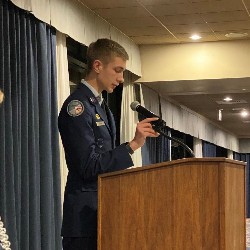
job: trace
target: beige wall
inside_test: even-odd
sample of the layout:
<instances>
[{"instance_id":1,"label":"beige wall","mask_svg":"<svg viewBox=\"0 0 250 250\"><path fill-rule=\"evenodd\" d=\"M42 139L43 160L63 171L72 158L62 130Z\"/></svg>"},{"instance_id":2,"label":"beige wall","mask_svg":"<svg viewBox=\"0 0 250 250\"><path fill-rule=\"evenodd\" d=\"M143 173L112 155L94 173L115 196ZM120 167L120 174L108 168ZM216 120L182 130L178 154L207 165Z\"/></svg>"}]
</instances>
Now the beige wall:
<instances>
[{"instance_id":1,"label":"beige wall","mask_svg":"<svg viewBox=\"0 0 250 250\"><path fill-rule=\"evenodd\" d=\"M141 59L142 63L142 78L138 81L145 82L180 80L207 79L236 78L250 77L250 41L244 40L240 41L211 42L203 43L194 43L170 45L148 45L140 46Z\"/></svg>"}]
</instances>

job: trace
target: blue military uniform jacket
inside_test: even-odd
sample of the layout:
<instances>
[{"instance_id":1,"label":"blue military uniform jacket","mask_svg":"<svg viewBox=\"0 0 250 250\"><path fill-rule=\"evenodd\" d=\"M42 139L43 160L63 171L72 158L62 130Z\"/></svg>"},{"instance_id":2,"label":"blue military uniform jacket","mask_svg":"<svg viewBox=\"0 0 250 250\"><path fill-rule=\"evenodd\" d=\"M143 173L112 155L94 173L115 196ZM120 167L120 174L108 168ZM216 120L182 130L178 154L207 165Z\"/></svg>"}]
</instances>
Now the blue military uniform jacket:
<instances>
[{"instance_id":1,"label":"blue military uniform jacket","mask_svg":"<svg viewBox=\"0 0 250 250\"><path fill-rule=\"evenodd\" d=\"M133 165L131 157L124 143L115 148L115 134L116 136L115 124L113 116L109 109L107 108L106 114L89 88L83 84L79 84L78 88L65 101L59 114L58 123L60 133L65 151L66 162L69 170L67 180L64 197L63 214L62 236L67 237L96 237L97 233L97 183L98 175L103 173L125 169Z\"/></svg>"}]
</instances>

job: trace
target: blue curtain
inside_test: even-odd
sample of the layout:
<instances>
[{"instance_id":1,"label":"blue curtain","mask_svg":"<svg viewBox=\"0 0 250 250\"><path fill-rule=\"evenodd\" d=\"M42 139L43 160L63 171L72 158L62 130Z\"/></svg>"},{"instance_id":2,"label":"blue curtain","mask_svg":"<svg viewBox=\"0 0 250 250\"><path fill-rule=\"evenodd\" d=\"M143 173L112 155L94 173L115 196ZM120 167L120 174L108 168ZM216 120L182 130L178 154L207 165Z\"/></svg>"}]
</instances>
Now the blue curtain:
<instances>
[{"instance_id":1,"label":"blue curtain","mask_svg":"<svg viewBox=\"0 0 250 250\"><path fill-rule=\"evenodd\" d=\"M5 100L0 109L0 215L4 221L11 244L11 250L57 250L61 249L61 240L60 236L61 218L60 177L57 122L56 71L55 62L56 40L54 29L39 21L30 14L14 6L10 1L0 0L0 32L1 36L0 51L0 88L5 92Z\"/></svg>"},{"instance_id":2,"label":"blue curtain","mask_svg":"<svg viewBox=\"0 0 250 250\"><path fill-rule=\"evenodd\" d=\"M155 138L148 138L147 137L146 142L142 148L142 164L143 166L162 162L169 161L170 157L170 141L165 137L161 135L159 137ZM166 127L163 132L167 134L168 134L170 130Z\"/></svg>"},{"instance_id":3,"label":"blue curtain","mask_svg":"<svg viewBox=\"0 0 250 250\"><path fill-rule=\"evenodd\" d=\"M248 218L250 218L250 186L250 154L248 153L238 153L234 152L234 159L237 160L246 162L247 166L246 164L246 205L247 209L246 213Z\"/></svg>"},{"instance_id":4,"label":"blue curtain","mask_svg":"<svg viewBox=\"0 0 250 250\"><path fill-rule=\"evenodd\" d=\"M203 157L216 157L216 145L213 144L205 141L202 141L202 145Z\"/></svg>"}]
</instances>

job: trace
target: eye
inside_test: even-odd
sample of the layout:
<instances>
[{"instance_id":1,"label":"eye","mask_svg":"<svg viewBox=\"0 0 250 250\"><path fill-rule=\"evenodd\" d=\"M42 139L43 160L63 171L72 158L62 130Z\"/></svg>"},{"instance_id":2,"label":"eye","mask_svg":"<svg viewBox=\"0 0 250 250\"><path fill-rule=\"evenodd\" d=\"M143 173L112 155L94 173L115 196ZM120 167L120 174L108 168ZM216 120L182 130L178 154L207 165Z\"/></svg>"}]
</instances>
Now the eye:
<instances>
[{"instance_id":1,"label":"eye","mask_svg":"<svg viewBox=\"0 0 250 250\"><path fill-rule=\"evenodd\" d=\"M117 73L121 73L125 70L123 68L119 67L117 68L115 68L115 72Z\"/></svg>"}]
</instances>

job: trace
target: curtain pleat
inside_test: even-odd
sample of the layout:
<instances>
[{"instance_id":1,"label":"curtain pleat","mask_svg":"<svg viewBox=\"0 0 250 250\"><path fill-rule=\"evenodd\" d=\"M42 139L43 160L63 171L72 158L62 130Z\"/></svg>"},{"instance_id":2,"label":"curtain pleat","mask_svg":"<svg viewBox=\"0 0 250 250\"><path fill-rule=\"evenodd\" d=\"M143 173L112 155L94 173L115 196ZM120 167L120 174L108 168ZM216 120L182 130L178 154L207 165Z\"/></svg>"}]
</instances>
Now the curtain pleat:
<instances>
[{"instance_id":1,"label":"curtain pleat","mask_svg":"<svg viewBox=\"0 0 250 250\"><path fill-rule=\"evenodd\" d=\"M216 157L216 145L213 144L205 141L202 141L202 151L203 157Z\"/></svg>"},{"instance_id":2,"label":"curtain pleat","mask_svg":"<svg viewBox=\"0 0 250 250\"><path fill-rule=\"evenodd\" d=\"M138 117L136 113L131 110L130 105L132 102L136 100L136 99L134 87L134 84L130 83L133 82L131 75L127 72L125 74L125 82L123 86L122 99L121 108L120 137L120 142L122 143L131 141L134 137L136 129L136 126L138 122ZM132 157L134 165L134 167L142 167L141 148L140 148L130 157Z\"/></svg>"},{"instance_id":3,"label":"curtain pleat","mask_svg":"<svg viewBox=\"0 0 250 250\"><path fill-rule=\"evenodd\" d=\"M146 143L144 145L141 149L142 153L142 163L144 166L146 165L158 163L168 161L170 160L170 142L167 138L162 135L158 136L160 137L154 138L150 138L150 137L146 139ZM141 85L140 94L141 104L151 111L157 115L161 116L160 107L160 100L158 94L145 86ZM163 132L167 134L169 134L170 130L168 127L165 127ZM144 119L146 117L140 117L140 120Z\"/></svg>"},{"instance_id":4,"label":"curtain pleat","mask_svg":"<svg viewBox=\"0 0 250 250\"><path fill-rule=\"evenodd\" d=\"M69 96L70 92L69 78L68 65L67 52L66 39L66 35L61 33L57 31L56 36L56 52L57 74L57 82L58 104L58 110L60 110L66 98ZM63 197L68 171L65 158L65 154L61 139L59 136L59 141L60 161L61 183L61 197ZM63 204L63 198L62 200L62 206Z\"/></svg>"},{"instance_id":5,"label":"curtain pleat","mask_svg":"<svg viewBox=\"0 0 250 250\"><path fill-rule=\"evenodd\" d=\"M196 158L202 158L202 140L194 137L193 139L194 147L194 153Z\"/></svg>"},{"instance_id":6,"label":"curtain pleat","mask_svg":"<svg viewBox=\"0 0 250 250\"><path fill-rule=\"evenodd\" d=\"M61 225L61 202L59 156L57 121L57 98L56 75L56 33L54 29L39 21L30 14L17 8L7 0L0 0L0 32L2 38L0 48L0 87L5 93L5 102L0 108L0 215L3 219L11 242L11 249L24 250L52 250L61 249L60 229Z\"/></svg>"}]
</instances>

